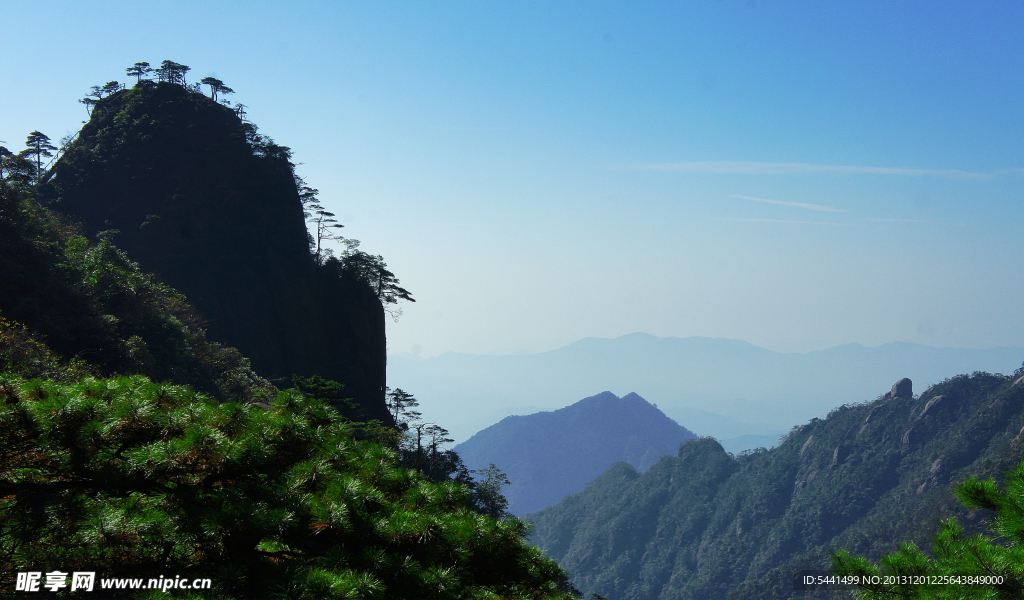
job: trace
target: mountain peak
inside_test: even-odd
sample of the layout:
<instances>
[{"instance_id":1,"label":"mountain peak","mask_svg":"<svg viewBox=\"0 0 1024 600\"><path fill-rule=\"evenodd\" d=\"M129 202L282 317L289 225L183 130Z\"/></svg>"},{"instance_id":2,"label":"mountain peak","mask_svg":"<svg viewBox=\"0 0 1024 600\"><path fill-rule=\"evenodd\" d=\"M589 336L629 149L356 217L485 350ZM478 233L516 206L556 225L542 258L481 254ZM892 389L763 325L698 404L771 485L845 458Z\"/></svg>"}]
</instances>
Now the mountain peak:
<instances>
[{"instance_id":1,"label":"mountain peak","mask_svg":"<svg viewBox=\"0 0 1024 600\"><path fill-rule=\"evenodd\" d=\"M505 491L511 513L523 515L553 504L566 495L580 491L590 481L616 462L625 461L642 472L666 455L674 455L682 442L696 438L694 434L670 419L636 393L630 393L621 398L608 390L552 412L510 417L481 431L455 448L470 469L478 469L492 463L505 471L512 483Z\"/></svg>"}]
</instances>

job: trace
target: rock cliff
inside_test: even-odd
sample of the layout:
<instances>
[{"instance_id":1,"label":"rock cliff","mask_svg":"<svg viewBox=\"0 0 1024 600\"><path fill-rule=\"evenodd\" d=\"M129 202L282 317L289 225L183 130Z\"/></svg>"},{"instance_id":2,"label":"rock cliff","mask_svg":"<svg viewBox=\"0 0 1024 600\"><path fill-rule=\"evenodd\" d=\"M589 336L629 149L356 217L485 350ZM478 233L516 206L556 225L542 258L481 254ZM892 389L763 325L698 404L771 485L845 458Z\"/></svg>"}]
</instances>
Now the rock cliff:
<instances>
[{"instance_id":1,"label":"rock cliff","mask_svg":"<svg viewBox=\"0 0 1024 600\"><path fill-rule=\"evenodd\" d=\"M99 101L77 139L56 164L42 192L50 206L82 222L88 234L117 229L112 241L165 283L183 292L208 320L208 337L240 348L260 374L283 385L291 375L319 375L342 382L362 409L362 417L391 422L384 401L386 358L384 312L379 300L367 284L342 280L319 269L310 256L302 206L287 148L275 144L227 107L177 84L146 82Z\"/></svg>"}]
</instances>

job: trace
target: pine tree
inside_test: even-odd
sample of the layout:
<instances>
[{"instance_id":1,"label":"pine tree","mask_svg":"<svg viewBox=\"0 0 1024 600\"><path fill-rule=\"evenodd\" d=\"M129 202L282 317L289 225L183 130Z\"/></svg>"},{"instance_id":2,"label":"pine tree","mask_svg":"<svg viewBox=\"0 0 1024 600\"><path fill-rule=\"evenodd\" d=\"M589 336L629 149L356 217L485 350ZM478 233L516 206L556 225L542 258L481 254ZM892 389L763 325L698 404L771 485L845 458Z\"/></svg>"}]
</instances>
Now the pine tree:
<instances>
[{"instance_id":1,"label":"pine tree","mask_svg":"<svg viewBox=\"0 0 1024 600\"><path fill-rule=\"evenodd\" d=\"M168 60L164 60L159 68L155 70L159 81L163 82L174 83L185 85L185 73L189 71L191 67Z\"/></svg>"},{"instance_id":2,"label":"pine tree","mask_svg":"<svg viewBox=\"0 0 1024 600\"><path fill-rule=\"evenodd\" d=\"M474 498L484 514L499 519L507 517L508 500L501 493L502 488L511 483L506 475L494 463L490 463L486 469L470 471L483 477L475 483Z\"/></svg>"},{"instance_id":3,"label":"pine tree","mask_svg":"<svg viewBox=\"0 0 1024 600\"><path fill-rule=\"evenodd\" d=\"M210 96L212 100L216 101L217 99L218 92L229 90L224 93L230 93L230 88L225 87L221 80L213 77L205 77L199 82L203 85L209 86L210 90Z\"/></svg>"},{"instance_id":4,"label":"pine tree","mask_svg":"<svg viewBox=\"0 0 1024 600\"><path fill-rule=\"evenodd\" d=\"M133 66L126 69L126 74L129 76L137 76L137 83L141 83L142 77L153 71L148 62L136 62Z\"/></svg>"},{"instance_id":5,"label":"pine tree","mask_svg":"<svg viewBox=\"0 0 1024 600\"><path fill-rule=\"evenodd\" d=\"M27 148L19 154L24 158L35 157L35 171L34 175L37 182L42 178L42 169L41 160L44 156L48 158L53 156L52 152L58 149L50 143L50 138L37 130L30 133L26 141Z\"/></svg>"},{"instance_id":6,"label":"pine tree","mask_svg":"<svg viewBox=\"0 0 1024 600\"><path fill-rule=\"evenodd\" d=\"M386 401L388 409L397 425L401 428L403 423L405 425L404 429L408 429L408 422L418 420L421 416L421 412L411 410L419 405L418 400L411 394L399 388L392 391L389 388L386 394Z\"/></svg>"}]
</instances>

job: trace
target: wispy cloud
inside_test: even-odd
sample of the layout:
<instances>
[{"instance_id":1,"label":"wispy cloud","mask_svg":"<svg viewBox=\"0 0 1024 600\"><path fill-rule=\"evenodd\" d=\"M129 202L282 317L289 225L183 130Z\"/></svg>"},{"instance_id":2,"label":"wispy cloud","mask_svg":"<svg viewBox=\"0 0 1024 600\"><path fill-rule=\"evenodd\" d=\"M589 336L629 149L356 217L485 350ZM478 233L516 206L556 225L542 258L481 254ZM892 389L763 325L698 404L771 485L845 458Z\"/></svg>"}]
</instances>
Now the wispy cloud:
<instances>
[{"instance_id":1,"label":"wispy cloud","mask_svg":"<svg viewBox=\"0 0 1024 600\"><path fill-rule=\"evenodd\" d=\"M759 202L793 207L802 208L815 211L832 212L846 212L846 210L839 208L807 203L784 201L767 199L745 196L736 195L735 198L744 199Z\"/></svg>"},{"instance_id":2,"label":"wispy cloud","mask_svg":"<svg viewBox=\"0 0 1024 600\"><path fill-rule=\"evenodd\" d=\"M724 220L734 221L749 222L777 223L790 224L830 225L848 226L852 224L846 223L823 221L786 220L784 219L757 218L724 218Z\"/></svg>"},{"instance_id":3,"label":"wispy cloud","mask_svg":"<svg viewBox=\"0 0 1024 600\"><path fill-rule=\"evenodd\" d=\"M928 224L937 225L941 223L932 221L913 219L882 218L870 218L867 220L875 222L898 223L913 223Z\"/></svg>"},{"instance_id":4,"label":"wispy cloud","mask_svg":"<svg viewBox=\"0 0 1024 600\"><path fill-rule=\"evenodd\" d=\"M823 165L796 163L745 162L725 161L662 163L632 166L635 170L660 171L683 173L767 175L780 174L821 173L878 175L919 176L953 179L990 180L993 175L952 169L941 170L900 167L884 167Z\"/></svg>"}]
</instances>

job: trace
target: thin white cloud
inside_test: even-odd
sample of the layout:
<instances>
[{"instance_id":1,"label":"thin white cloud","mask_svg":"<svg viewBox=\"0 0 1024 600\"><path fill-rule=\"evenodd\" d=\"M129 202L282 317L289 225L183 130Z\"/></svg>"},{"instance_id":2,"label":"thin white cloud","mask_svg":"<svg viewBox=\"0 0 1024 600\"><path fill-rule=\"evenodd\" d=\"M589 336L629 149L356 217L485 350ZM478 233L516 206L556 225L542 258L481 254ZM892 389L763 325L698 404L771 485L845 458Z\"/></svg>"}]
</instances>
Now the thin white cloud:
<instances>
[{"instance_id":1,"label":"thin white cloud","mask_svg":"<svg viewBox=\"0 0 1024 600\"><path fill-rule=\"evenodd\" d=\"M788 224L800 224L823 225L850 225L849 223L845 223L822 221L784 220L784 219L756 218L725 218L725 220L748 222L779 223Z\"/></svg>"},{"instance_id":2,"label":"thin white cloud","mask_svg":"<svg viewBox=\"0 0 1024 600\"><path fill-rule=\"evenodd\" d=\"M743 162L730 161L711 161L703 162L660 163L634 166L635 169L649 171L663 171L681 173L772 175L779 174L822 173L911 176L935 177L953 179L987 180L992 179L992 175L952 169L942 170L927 169L831 165L821 165L798 163Z\"/></svg>"},{"instance_id":3,"label":"thin white cloud","mask_svg":"<svg viewBox=\"0 0 1024 600\"><path fill-rule=\"evenodd\" d=\"M846 212L846 210L839 208L807 203L773 200L753 197L736 195L735 198L744 199L758 202L774 204L786 206L802 208L815 211L830 212Z\"/></svg>"},{"instance_id":4,"label":"thin white cloud","mask_svg":"<svg viewBox=\"0 0 1024 600\"><path fill-rule=\"evenodd\" d=\"M900 223L913 223L928 224L936 225L941 224L933 221L913 219L882 218L868 218L869 221L877 222Z\"/></svg>"}]
</instances>

